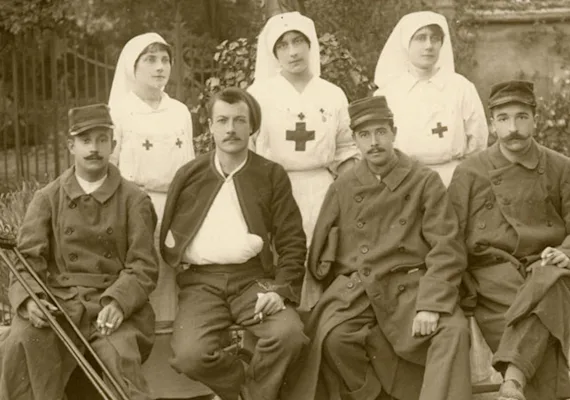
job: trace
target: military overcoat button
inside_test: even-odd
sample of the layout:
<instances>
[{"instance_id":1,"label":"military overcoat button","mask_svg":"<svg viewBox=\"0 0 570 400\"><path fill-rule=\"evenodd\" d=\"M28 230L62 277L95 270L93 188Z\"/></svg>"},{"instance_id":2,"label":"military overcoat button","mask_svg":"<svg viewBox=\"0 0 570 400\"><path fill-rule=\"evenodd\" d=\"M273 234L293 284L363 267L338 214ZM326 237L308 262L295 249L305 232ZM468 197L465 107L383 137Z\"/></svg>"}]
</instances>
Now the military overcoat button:
<instances>
[{"instance_id":1,"label":"military overcoat button","mask_svg":"<svg viewBox=\"0 0 570 400\"><path fill-rule=\"evenodd\" d=\"M365 276L369 276L371 271L370 270L369 268L364 268L363 271L363 275Z\"/></svg>"},{"instance_id":2,"label":"military overcoat button","mask_svg":"<svg viewBox=\"0 0 570 400\"><path fill-rule=\"evenodd\" d=\"M65 234L67 235L71 235L74 231L74 229L70 227L67 227L65 230Z\"/></svg>"},{"instance_id":3,"label":"military overcoat button","mask_svg":"<svg viewBox=\"0 0 570 400\"><path fill-rule=\"evenodd\" d=\"M361 202L363 200L362 196L358 195L357 194L354 198L355 201L357 202Z\"/></svg>"},{"instance_id":4,"label":"military overcoat button","mask_svg":"<svg viewBox=\"0 0 570 400\"><path fill-rule=\"evenodd\" d=\"M403 218L399 220L399 223L403 226L404 224L405 226L407 222L405 218L404 220Z\"/></svg>"},{"instance_id":5,"label":"military overcoat button","mask_svg":"<svg viewBox=\"0 0 570 400\"><path fill-rule=\"evenodd\" d=\"M111 234L113 233L113 229L112 227L108 227L106 230L107 234Z\"/></svg>"},{"instance_id":6,"label":"military overcoat button","mask_svg":"<svg viewBox=\"0 0 570 400\"><path fill-rule=\"evenodd\" d=\"M76 261L78 258L77 254L75 253L70 253L69 257L70 261Z\"/></svg>"},{"instance_id":7,"label":"military overcoat button","mask_svg":"<svg viewBox=\"0 0 570 400\"><path fill-rule=\"evenodd\" d=\"M485 229L486 227L486 223L484 222L479 222L477 225L478 228L481 229Z\"/></svg>"},{"instance_id":8,"label":"military overcoat button","mask_svg":"<svg viewBox=\"0 0 570 400\"><path fill-rule=\"evenodd\" d=\"M405 286L403 285L399 285L398 288L399 291L402 292L405 290Z\"/></svg>"},{"instance_id":9,"label":"military overcoat button","mask_svg":"<svg viewBox=\"0 0 570 400\"><path fill-rule=\"evenodd\" d=\"M485 207L490 210L491 209L493 208L493 203L491 201L487 201L485 204Z\"/></svg>"},{"instance_id":10,"label":"military overcoat button","mask_svg":"<svg viewBox=\"0 0 570 400\"><path fill-rule=\"evenodd\" d=\"M368 253L369 249L368 247L364 245L365 246L361 246L361 252L364 254Z\"/></svg>"},{"instance_id":11,"label":"military overcoat button","mask_svg":"<svg viewBox=\"0 0 570 400\"><path fill-rule=\"evenodd\" d=\"M359 228L363 228L364 224L362 221L358 221L357 223L357 227Z\"/></svg>"},{"instance_id":12,"label":"military overcoat button","mask_svg":"<svg viewBox=\"0 0 570 400\"><path fill-rule=\"evenodd\" d=\"M553 222L551 221L547 221L547 226L552 227L553 226Z\"/></svg>"},{"instance_id":13,"label":"military overcoat button","mask_svg":"<svg viewBox=\"0 0 570 400\"><path fill-rule=\"evenodd\" d=\"M500 185L502 181L501 177L496 177L498 178L494 178L492 182L493 182L494 185Z\"/></svg>"},{"instance_id":14,"label":"military overcoat button","mask_svg":"<svg viewBox=\"0 0 570 400\"><path fill-rule=\"evenodd\" d=\"M352 288L354 287L354 283L353 282L349 282L348 284L347 282L347 288L351 289Z\"/></svg>"},{"instance_id":15,"label":"military overcoat button","mask_svg":"<svg viewBox=\"0 0 570 400\"><path fill-rule=\"evenodd\" d=\"M403 252L402 253L406 251L405 246L402 245L398 247L399 252Z\"/></svg>"},{"instance_id":16,"label":"military overcoat button","mask_svg":"<svg viewBox=\"0 0 570 400\"><path fill-rule=\"evenodd\" d=\"M110 259L112 256L113 255L109 252L107 252L104 254L105 258L106 258Z\"/></svg>"},{"instance_id":17,"label":"military overcoat button","mask_svg":"<svg viewBox=\"0 0 570 400\"><path fill-rule=\"evenodd\" d=\"M76 206L75 202L71 202L70 204L69 202L69 208L73 209L77 207Z\"/></svg>"},{"instance_id":18,"label":"military overcoat button","mask_svg":"<svg viewBox=\"0 0 570 400\"><path fill-rule=\"evenodd\" d=\"M506 205L510 205L511 203L510 199L506 198L505 197L502 201L503 204Z\"/></svg>"},{"instance_id":19,"label":"military overcoat button","mask_svg":"<svg viewBox=\"0 0 570 400\"><path fill-rule=\"evenodd\" d=\"M543 168L542 166L538 168L538 173L540 174L544 174L545 171L544 166Z\"/></svg>"}]
</instances>

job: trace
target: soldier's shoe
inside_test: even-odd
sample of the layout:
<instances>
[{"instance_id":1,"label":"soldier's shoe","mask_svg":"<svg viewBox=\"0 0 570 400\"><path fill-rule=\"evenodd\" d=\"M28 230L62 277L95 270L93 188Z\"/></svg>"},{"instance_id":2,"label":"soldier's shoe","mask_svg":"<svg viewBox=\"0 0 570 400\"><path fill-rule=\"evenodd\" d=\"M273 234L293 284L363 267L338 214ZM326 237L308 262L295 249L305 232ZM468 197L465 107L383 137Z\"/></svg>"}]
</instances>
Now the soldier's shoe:
<instances>
[{"instance_id":1,"label":"soldier's shoe","mask_svg":"<svg viewBox=\"0 0 570 400\"><path fill-rule=\"evenodd\" d=\"M522 386L519 382L515 380L509 379L502 383L497 400L526 400L523 390Z\"/></svg>"}]
</instances>

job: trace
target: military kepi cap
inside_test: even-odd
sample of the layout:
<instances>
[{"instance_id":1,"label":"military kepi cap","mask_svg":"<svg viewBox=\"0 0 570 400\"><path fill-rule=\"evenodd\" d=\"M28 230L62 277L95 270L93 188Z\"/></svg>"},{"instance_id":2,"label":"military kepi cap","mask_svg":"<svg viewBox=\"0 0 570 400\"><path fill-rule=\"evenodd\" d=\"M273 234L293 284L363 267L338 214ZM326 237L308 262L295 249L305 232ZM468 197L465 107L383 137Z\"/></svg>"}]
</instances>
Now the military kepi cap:
<instances>
[{"instance_id":1,"label":"military kepi cap","mask_svg":"<svg viewBox=\"0 0 570 400\"><path fill-rule=\"evenodd\" d=\"M354 130L364 123L371 121L380 121L393 120L393 114L389 108L385 96L371 96L352 102L349 106L349 113L351 121L350 127Z\"/></svg>"},{"instance_id":2,"label":"military kepi cap","mask_svg":"<svg viewBox=\"0 0 570 400\"><path fill-rule=\"evenodd\" d=\"M533 107L536 107L536 101L534 93L534 84L528 81L514 80L498 83L492 86L488 106L490 108L509 103L516 102L526 104Z\"/></svg>"},{"instance_id":3,"label":"military kepi cap","mask_svg":"<svg viewBox=\"0 0 570 400\"><path fill-rule=\"evenodd\" d=\"M88 130L96 127L100 127L112 129L114 126L110 115L109 108L106 104L94 104L81 107L71 108L68 113L69 127L69 134L72 136L78 135Z\"/></svg>"}]
</instances>

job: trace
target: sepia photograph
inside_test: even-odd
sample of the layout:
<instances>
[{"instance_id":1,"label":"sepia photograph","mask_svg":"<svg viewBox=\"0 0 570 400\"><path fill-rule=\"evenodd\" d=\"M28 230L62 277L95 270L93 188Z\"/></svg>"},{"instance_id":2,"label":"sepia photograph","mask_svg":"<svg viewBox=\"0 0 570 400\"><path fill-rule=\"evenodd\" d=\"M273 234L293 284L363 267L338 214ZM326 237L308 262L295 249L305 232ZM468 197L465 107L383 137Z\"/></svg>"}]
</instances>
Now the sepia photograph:
<instances>
[{"instance_id":1,"label":"sepia photograph","mask_svg":"<svg viewBox=\"0 0 570 400\"><path fill-rule=\"evenodd\" d=\"M570 0L0 0L0 400L570 400Z\"/></svg>"}]
</instances>

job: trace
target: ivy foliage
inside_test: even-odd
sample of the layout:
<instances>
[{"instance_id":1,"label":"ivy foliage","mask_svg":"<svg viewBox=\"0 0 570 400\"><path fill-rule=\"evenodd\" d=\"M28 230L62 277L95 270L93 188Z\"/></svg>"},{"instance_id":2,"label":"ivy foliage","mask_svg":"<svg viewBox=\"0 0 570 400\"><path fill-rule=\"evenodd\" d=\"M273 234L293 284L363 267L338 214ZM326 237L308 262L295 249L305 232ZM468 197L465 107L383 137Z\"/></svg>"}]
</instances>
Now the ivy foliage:
<instances>
[{"instance_id":1,"label":"ivy foliage","mask_svg":"<svg viewBox=\"0 0 570 400\"><path fill-rule=\"evenodd\" d=\"M547 98L540 97L537 102L536 119L537 127L535 137L537 141L545 146L570 157L570 67L566 67L561 74L553 78L554 89L550 92L550 96Z\"/></svg>"}]
</instances>

